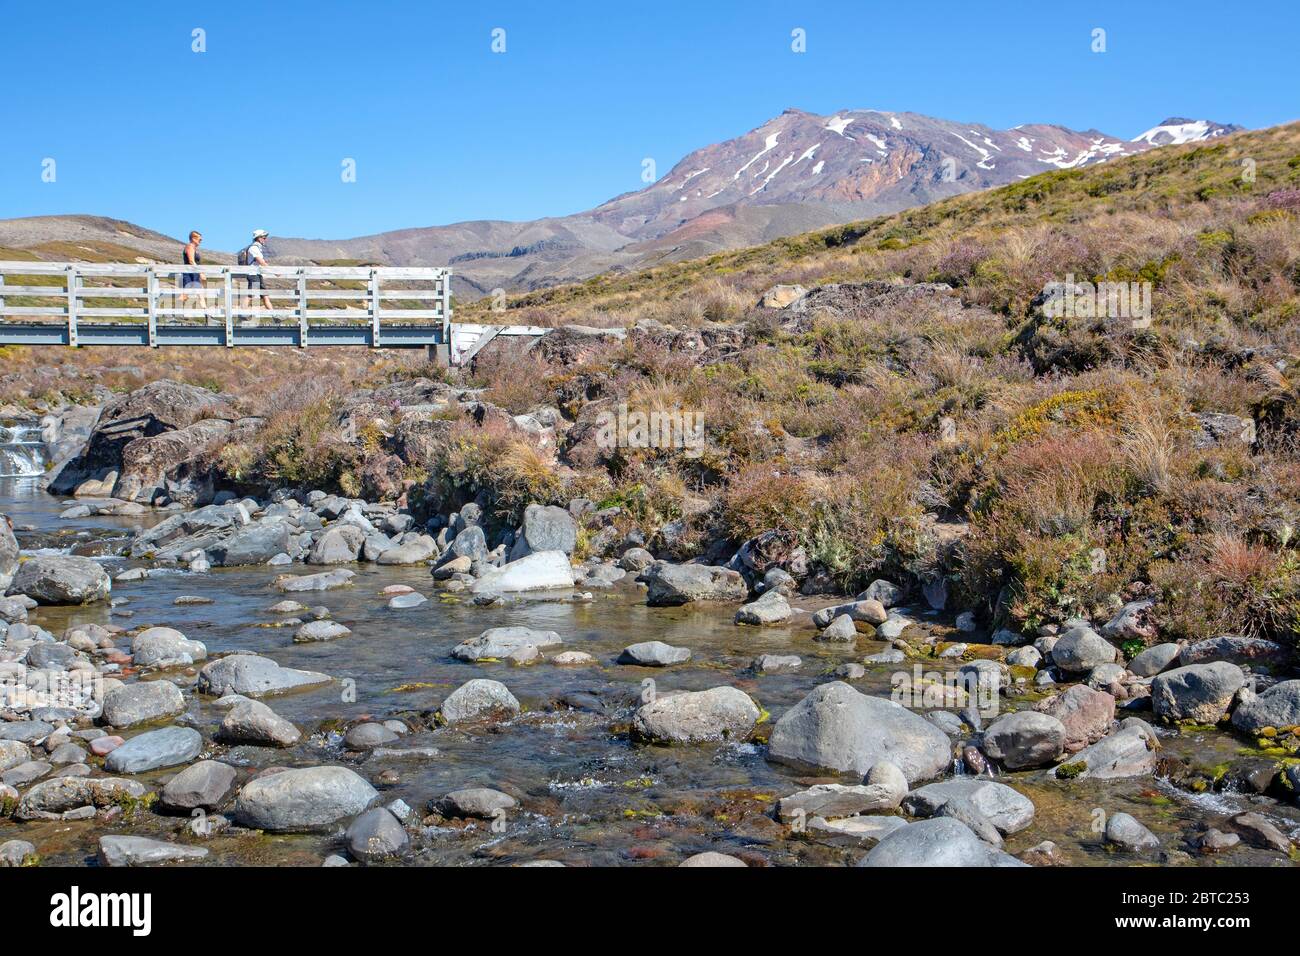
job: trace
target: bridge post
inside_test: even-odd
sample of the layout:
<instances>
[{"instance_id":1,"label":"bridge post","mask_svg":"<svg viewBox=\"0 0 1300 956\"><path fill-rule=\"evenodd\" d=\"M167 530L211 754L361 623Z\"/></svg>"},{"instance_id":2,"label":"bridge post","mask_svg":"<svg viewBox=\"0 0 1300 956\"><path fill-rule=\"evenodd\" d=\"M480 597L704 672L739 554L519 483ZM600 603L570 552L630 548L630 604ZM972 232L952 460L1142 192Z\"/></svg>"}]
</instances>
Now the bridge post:
<instances>
[{"instance_id":1,"label":"bridge post","mask_svg":"<svg viewBox=\"0 0 1300 956\"><path fill-rule=\"evenodd\" d=\"M308 348L307 286L307 278L300 272L297 283L299 322L299 348Z\"/></svg>"},{"instance_id":2,"label":"bridge post","mask_svg":"<svg viewBox=\"0 0 1300 956\"><path fill-rule=\"evenodd\" d=\"M157 303L159 292L159 286L157 276L153 269L149 269L146 278L147 310L148 316L148 345L152 348L157 348Z\"/></svg>"},{"instance_id":3,"label":"bridge post","mask_svg":"<svg viewBox=\"0 0 1300 956\"><path fill-rule=\"evenodd\" d=\"M380 348L380 313L379 280L378 271L371 269L368 287L369 307L372 330L371 348Z\"/></svg>"},{"instance_id":4,"label":"bridge post","mask_svg":"<svg viewBox=\"0 0 1300 956\"><path fill-rule=\"evenodd\" d=\"M78 275L75 265L68 265L66 270L67 316L69 344L72 348L78 346L77 335L77 311Z\"/></svg>"},{"instance_id":5,"label":"bridge post","mask_svg":"<svg viewBox=\"0 0 1300 956\"><path fill-rule=\"evenodd\" d=\"M229 269L224 269L223 274L223 304L225 335L224 344L229 348L234 347L233 334L233 282L232 275Z\"/></svg>"}]
</instances>

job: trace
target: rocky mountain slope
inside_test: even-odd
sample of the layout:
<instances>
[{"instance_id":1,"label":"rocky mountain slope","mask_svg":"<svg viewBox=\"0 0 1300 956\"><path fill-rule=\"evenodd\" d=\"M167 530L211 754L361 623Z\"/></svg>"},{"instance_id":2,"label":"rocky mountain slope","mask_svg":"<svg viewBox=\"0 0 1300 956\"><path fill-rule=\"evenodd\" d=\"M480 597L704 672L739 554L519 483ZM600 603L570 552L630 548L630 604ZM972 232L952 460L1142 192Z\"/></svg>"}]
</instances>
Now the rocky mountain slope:
<instances>
[{"instance_id":1,"label":"rocky mountain slope","mask_svg":"<svg viewBox=\"0 0 1300 956\"><path fill-rule=\"evenodd\" d=\"M1081 168L1161 146L1211 139L1241 128L1207 121L1170 118L1128 142L1095 130L1077 131L1051 124L1030 124L1003 130L905 112L850 110L823 116L790 108L747 134L691 152L653 184L574 215L525 222L473 221L336 240L274 237L270 251L280 262L352 260L390 265L453 265L457 296L470 300L497 288L520 292L576 281L604 272L629 270L751 245L829 225L885 214L955 195L1014 182L1048 170ZM46 258L174 258L179 241L120 221L88 216L59 216L0 221L0 252L22 250ZM209 252L212 262L226 258Z\"/></svg>"}]
</instances>

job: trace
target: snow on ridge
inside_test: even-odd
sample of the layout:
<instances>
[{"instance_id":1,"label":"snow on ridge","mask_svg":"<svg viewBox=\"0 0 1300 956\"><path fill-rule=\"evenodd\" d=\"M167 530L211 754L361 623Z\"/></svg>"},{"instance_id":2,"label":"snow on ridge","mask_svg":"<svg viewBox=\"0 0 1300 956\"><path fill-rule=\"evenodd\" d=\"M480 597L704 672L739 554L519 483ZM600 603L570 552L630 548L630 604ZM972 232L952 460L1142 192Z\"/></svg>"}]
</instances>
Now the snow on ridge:
<instances>
[{"instance_id":1,"label":"snow on ridge","mask_svg":"<svg viewBox=\"0 0 1300 956\"><path fill-rule=\"evenodd\" d=\"M958 139L970 148L978 153L981 158L976 165L980 168L988 170L995 168L992 164L988 165L991 155L989 151L971 142L960 135L952 132L951 135Z\"/></svg>"},{"instance_id":2,"label":"snow on ridge","mask_svg":"<svg viewBox=\"0 0 1300 956\"><path fill-rule=\"evenodd\" d=\"M778 139L779 133L774 133L766 136L764 148L761 150L733 174L733 180L738 180L739 176L755 162L778 145Z\"/></svg>"},{"instance_id":3,"label":"snow on ridge","mask_svg":"<svg viewBox=\"0 0 1300 956\"><path fill-rule=\"evenodd\" d=\"M709 167L704 167L704 168L693 171L686 175L682 182L675 187L673 191L678 191L684 188L695 177L709 171Z\"/></svg>"},{"instance_id":4,"label":"snow on ridge","mask_svg":"<svg viewBox=\"0 0 1300 956\"><path fill-rule=\"evenodd\" d=\"M789 164L794 160L794 154L791 153L759 184L750 194L751 196L762 190L764 190L776 175Z\"/></svg>"},{"instance_id":5,"label":"snow on ridge","mask_svg":"<svg viewBox=\"0 0 1300 956\"><path fill-rule=\"evenodd\" d=\"M1218 131L1211 132L1210 122L1203 120L1199 120L1186 123L1156 126L1135 137L1132 142L1146 142L1152 146L1167 145L1176 145L1203 140L1218 135ZM1156 142L1162 134L1169 138L1164 142Z\"/></svg>"},{"instance_id":6,"label":"snow on ridge","mask_svg":"<svg viewBox=\"0 0 1300 956\"><path fill-rule=\"evenodd\" d=\"M795 166L807 159L812 159L816 150L820 147L821 143L818 143L808 148L795 162Z\"/></svg>"},{"instance_id":7,"label":"snow on ridge","mask_svg":"<svg viewBox=\"0 0 1300 956\"><path fill-rule=\"evenodd\" d=\"M824 128L842 136L845 135L844 130L853 122L852 118L841 118L837 113L825 124Z\"/></svg>"},{"instance_id":8,"label":"snow on ridge","mask_svg":"<svg viewBox=\"0 0 1300 956\"><path fill-rule=\"evenodd\" d=\"M825 165L825 160L820 160L812 167L811 174L814 175L819 175L822 171Z\"/></svg>"}]
</instances>

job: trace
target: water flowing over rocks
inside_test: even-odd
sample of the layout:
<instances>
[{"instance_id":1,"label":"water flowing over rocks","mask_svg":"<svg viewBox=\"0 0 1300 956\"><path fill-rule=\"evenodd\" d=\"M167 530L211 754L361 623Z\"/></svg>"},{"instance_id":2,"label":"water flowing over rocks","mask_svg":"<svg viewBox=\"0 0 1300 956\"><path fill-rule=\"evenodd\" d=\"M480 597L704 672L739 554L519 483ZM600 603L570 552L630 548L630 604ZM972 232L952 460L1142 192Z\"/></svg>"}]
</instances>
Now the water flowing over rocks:
<instances>
[{"instance_id":1,"label":"water flowing over rocks","mask_svg":"<svg viewBox=\"0 0 1300 956\"><path fill-rule=\"evenodd\" d=\"M264 774L248 782L240 789L235 806L235 817L243 825L272 832L305 832L327 827L343 819L360 814L379 798L379 793L353 770L337 766L286 769Z\"/></svg>"}]
</instances>

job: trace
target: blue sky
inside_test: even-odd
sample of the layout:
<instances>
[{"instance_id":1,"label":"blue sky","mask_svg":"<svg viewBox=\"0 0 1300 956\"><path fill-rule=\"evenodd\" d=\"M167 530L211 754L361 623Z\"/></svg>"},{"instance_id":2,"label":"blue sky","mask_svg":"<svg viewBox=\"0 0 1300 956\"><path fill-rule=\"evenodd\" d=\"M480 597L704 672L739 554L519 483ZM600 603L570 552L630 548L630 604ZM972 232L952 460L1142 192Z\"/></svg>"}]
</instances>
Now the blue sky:
<instances>
[{"instance_id":1,"label":"blue sky","mask_svg":"<svg viewBox=\"0 0 1300 956\"><path fill-rule=\"evenodd\" d=\"M1218 3L955 3L723 2L453 4L421 2L66 3L4 2L0 52L6 96L0 109L0 217L65 213L107 214L178 236L197 226L215 248L234 249L255 226L283 235L331 238L480 218L527 219L578 211L640 186L641 159L654 157L660 176L691 149L742 134L790 106L821 113L856 108L907 110L1003 128L1026 122L1054 122L1129 138L1172 114L1263 127L1299 117L1294 51L1300 35L1293 3L1255 2L1235 9ZM1091 52L1091 32L1106 29L1106 53ZM791 52L793 29L806 30L806 53ZM506 53L491 52L493 29L505 29ZM206 30L206 53L192 52L193 29ZM341 182L342 162L356 162L356 182ZM57 161L55 182L40 178L46 157Z\"/></svg>"}]
</instances>

